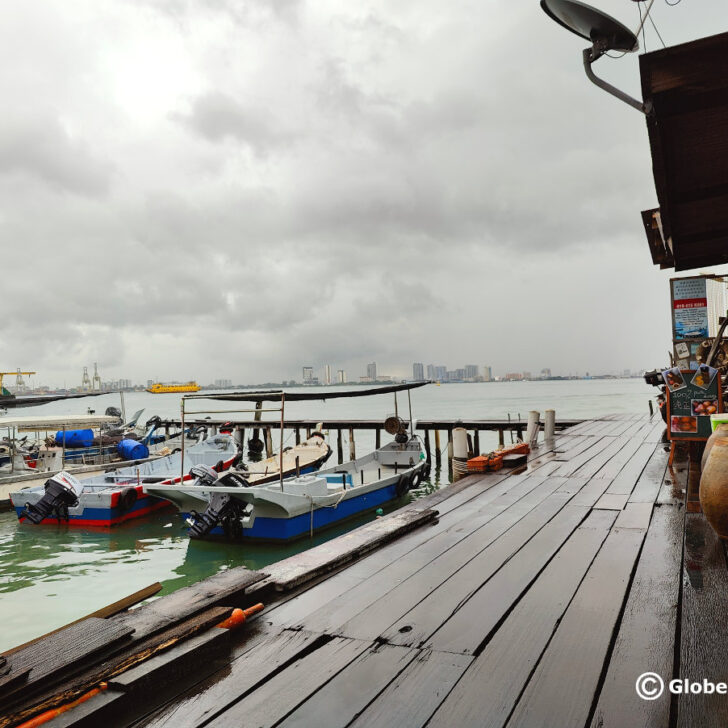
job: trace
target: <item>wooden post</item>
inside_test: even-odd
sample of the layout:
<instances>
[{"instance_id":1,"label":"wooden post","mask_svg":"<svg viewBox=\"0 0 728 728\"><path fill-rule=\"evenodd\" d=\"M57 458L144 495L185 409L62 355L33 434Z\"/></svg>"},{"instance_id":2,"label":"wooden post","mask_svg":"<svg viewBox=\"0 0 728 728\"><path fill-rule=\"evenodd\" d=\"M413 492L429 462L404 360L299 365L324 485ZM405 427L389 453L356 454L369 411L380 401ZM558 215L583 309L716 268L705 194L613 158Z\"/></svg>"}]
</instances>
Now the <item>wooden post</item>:
<instances>
[{"instance_id":1,"label":"wooden post","mask_svg":"<svg viewBox=\"0 0 728 728\"><path fill-rule=\"evenodd\" d=\"M472 457L474 452L473 441L473 439L469 432L468 434L467 432L467 450L468 458Z\"/></svg>"},{"instance_id":2,"label":"wooden post","mask_svg":"<svg viewBox=\"0 0 728 728\"><path fill-rule=\"evenodd\" d=\"M505 447L504 436L504 430L499 428L498 433L498 445L501 449Z\"/></svg>"},{"instance_id":3,"label":"wooden post","mask_svg":"<svg viewBox=\"0 0 728 728\"><path fill-rule=\"evenodd\" d=\"M342 435L342 431L340 427L337 431L337 454L338 464L343 464L343 450Z\"/></svg>"},{"instance_id":4,"label":"wooden post","mask_svg":"<svg viewBox=\"0 0 728 728\"><path fill-rule=\"evenodd\" d=\"M300 436L300 430L297 426L295 429L295 444L299 446L301 441Z\"/></svg>"},{"instance_id":5,"label":"wooden post","mask_svg":"<svg viewBox=\"0 0 728 728\"><path fill-rule=\"evenodd\" d=\"M544 439L549 442L552 441L555 435L555 411L552 409L548 409L545 411L544 430Z\"/></svg>"},{"instance_id":6,"label":"wooden post","mask_svg":"<svg viewBox=\"0 0 728 728\"><path fill-rule=\"evenodd\" d=\"M306 435L307 439L311 437L311 427L307 427L306 430Z\"/></svg>"},{"instance_id":7,"label":"wooden post","mask_svg":"<svg viewBox=\"0 0 728 728\"><path fill-rule=\"evenodd\" d=\"M474 433L474 440L473 451L475 456L481 455L480 453L479 430L475 428Z\"/></svg>"},{"instance_id":8,"label":"wooden post","mask_svg":"<svg viewBox=\"0 0 728 728\"><path fill-rule=\"evenodd\" d=\"M349 452L350 460L355 460L356 458L355 444L354 435L354 429L349 427Z\"/></svg>"},{"instance_id":9,"label":"wooden post","mask_svg":"<svg viewBox=\"0 0 728 728\"><path fill-rule=\"evenodd\" d=\"M650 417L652 417L654 413L653 404L652 400L651 399L647 401L649 406Z\"/></svg>"},{"instance_id":10,"label":"wooden post","mask_svg":"<svg viewBox=\"0 0 728 728\"><path fill-rule=\"evenodd\" d=\"M272 447L271 427L265 427L265 439L266 457L272 457L273 452Z\"/></svg>"},{"instance_id":11,"label":"wooden post","mask_svg":"<svg viewBox=\"0 0 728 728\"><path fill-rule=\"evenodd\" d=\"M452 461L453 455L453 444L452 429L447 429L448 437L448 461Z\"/></svg>"},{"instance_id":12,"label":"wooden post","mask_svg":"<svg viewBox=\"0 0 728 728\"><path fill-rule=\"evenodd\" d=\"M424 443L425 447L426 459L428 466L431 465L431 453L430 446L429 429L425 429L424 436Z\"/></svg>"},{"instance_id":13,"label":"wooden post","mask_svg":"<svg viewBox=\"0 0 728 728\"><path fill-rule=\"evenodd\" d=\"M435 458L436 466L440 468L441 462L441 454L440 431L437 429L435 429L434 437L435 451Z\"/></svg>"},{"instance_id":14,"label":"wooden post","mask_svg":"<svg viewBox=\"0 0 728 728\"><path fill-rule=\"evenodd\" d=\"M260 402L256 402L255 408L254 421L258 422L261 421L262 411L262 401L258 401ZM253 429L252 439L255 440L259 438L259 431L258 427Z\"/></svg>"},{"instance_id":15,"label":"wooden post","mask_svg":"<svg viewBox=\"0 0 728 728\"><path fill-rule=\"evenodd\" d=\"M381 430L380 428L376 428L375 441L375 448L378 449L381 447Z\"/></svg>"}]
</instances>

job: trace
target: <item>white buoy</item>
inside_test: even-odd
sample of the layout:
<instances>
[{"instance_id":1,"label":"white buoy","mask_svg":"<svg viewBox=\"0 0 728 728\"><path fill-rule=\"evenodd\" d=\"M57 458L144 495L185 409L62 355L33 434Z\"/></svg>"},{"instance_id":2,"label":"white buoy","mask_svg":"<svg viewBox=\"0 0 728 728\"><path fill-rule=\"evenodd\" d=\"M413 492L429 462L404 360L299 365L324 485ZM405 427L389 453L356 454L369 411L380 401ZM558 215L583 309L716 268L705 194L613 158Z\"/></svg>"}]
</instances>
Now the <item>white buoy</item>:
<instances>
[{"instance_id":1,"label":"white buoy","mask_svg":"<svg viewBox=\"0 0 728 728\"><path fill-rule=\"evenodd\" d=\"M547 409L545 412L544 429L544 439L547 441L553 440L555 433L555 410L551 409Z\"/></svg>"},{"instance_id":2,"label":"white buoy","mask_svg":"<svg viewBox=\"0 0 728 728\"><path fill-rule=\"evenodd\" d=\"M533 446L537 445L538 436L540 425L540 412L536 411L529 411L528 422L526 434L526 442Z\"/></svg>"},{"instance_id":3,"label":"white buoy","mask_svg":"<svg viewBox=\"0 0 728 728\"><path fill-rule=\"evenodd\" d=\"M467 431L464 427L455 427L452 431L452 463L454 480L467 473L468 446Z\"/></svg>"}]
</instances>

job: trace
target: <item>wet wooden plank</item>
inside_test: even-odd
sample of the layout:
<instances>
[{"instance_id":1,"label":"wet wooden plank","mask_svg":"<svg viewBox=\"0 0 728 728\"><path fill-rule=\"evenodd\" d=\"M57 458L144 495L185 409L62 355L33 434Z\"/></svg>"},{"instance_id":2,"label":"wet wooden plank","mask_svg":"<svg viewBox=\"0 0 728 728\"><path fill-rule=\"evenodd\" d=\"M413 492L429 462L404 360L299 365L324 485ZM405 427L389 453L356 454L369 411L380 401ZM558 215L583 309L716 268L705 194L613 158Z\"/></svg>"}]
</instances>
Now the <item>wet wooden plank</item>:
<instances>
[{"instance_id":1,"label":"wet wooden plank","mask_svg":"<svg viewBox=\"0 0 728 728\"><path fill-rule=\"evenodd\" d=\"M227 708L219 715L206 725L218 728L238 728L242 726L272 726L293 711L370 647L368 643L344 638L334 638L273 676L258 688Z\"/></svg>"},{"instance_id":2,"label":"wet wooden plank","mask_svg":"<svg viewBox=\"0 0 728 728\"><path fill-rule=\"evenodd\" d=\"M574 440L564 446L559 445L555 450L556 460L566 462L576 455L593 446L600 438L593 436L583 436L585 437L574 438Z\"/></svg>"},{"instance_id":3,"label":"wet wooden plank","mask_svg":"<svg viewBox=\"0 0 728 728\"><path fill-rule=\"evenodd\" d=\"M593 700L607 656L613 631L623 605L632 571L646 532L638 529L613 529L608 536L569 606L513 712L508 724L550 727L556 724L563 728L581 728L588 720Z\"/></svg>"},{"instance_id":4,"label":"wet wooden plank","mask_svg":"<svg viewBox=\"0 0 728 728\"><path fill-rule=\"evenodd\" d=\"M728 652L728 633L725 628L728 611L728 573L723 545L702 514L686 513L681 624L680 677L696 681L726 682L726 656ZM722 727L728 725L728 695L687 694L678 699L677 727L699 726L703 728Z\"/></svg>"},{"instance_id":5,"label":"wet wooden plank","mask_svg":"<svg viewBox=\"0 0 728 728\"><path fill-rule=\"evenodd\" d=\"M272 565L267 569L269 576L255 585L257 590L272 586L278 591L290 590L333 570L395 539L408 532L433 521L438 514L432 510L419 511L406 509L391 514L306 551L301 552Z\"/></svg>"},{"instance_id":6,"label":"wet wooden plank","mask_svg":"<svg viewBox=\"0 0 728 728\"><path fill-rule=\"evenodd\" d=\"M62 676L71 677L84 667L86 660L96 658L117 648L120 643L129 639L133 632L132 628L117 624L110 624L109 620L98 618L87 618L36 642L8 656L6 666L10 668L8 673L0 678L0 705L7 706L21 697L48 686L50 682ZM30 670L29 676L18 685L16 675Z\"/></svg>"},{"instance_id":7,"label":"wet wooden plank","mask_svg":"<svg viewBox=\"0 0 728 728\"><path fill-rule=\"evenodd\" d=\"M595 504L594 508L598 509L613 510L621 511L627 503L628 499L628 494L615 494L607 492L603 494Z\"/></svg>"},{"instance_id":8,"label":"wet wooden plank","mask_svg":"<svg viewBox=\"0 0 728 728\"><path fill-rule=\"evenodd\" d=\"M577 470L597 456L608 447L615 442L612 438L601 437L591 446L577 455L570 457L568 461L561 464L559 468L553 472L554 475L563 476L569 476L575 474Z\"/></svg>"},{"instance_id":9,"label":"wet wooden plank","mask_svg":"<svg viewBox=\"0 0 728 728\"><path fill-rule=\"evenodd\" d=\"M475 658L468 656L422 650L418 655L392 683L350 725L350 728L391 728L398 726L413 728L423 726L444 699ZM450 723L450 726L466 724Z\"/></svg>"},{"instance_id":10,"label":"wet wooden plank","mask_svg":"<svg viewBox=\"0 0 728 728\"><path fill-rule=\"evenodd\" d=\"M596 477L614 479L635 455L639 449L644 443L638 438L627 438L625 446L612 458L608 461L595 473Z\"/></svg>"},{"instance_id":11,"label":"wet wooden plank","mask_svg":"<svg viewBox=\"0 0 728 728\"><path fill-rule=\"evenodd\" d=\"M417 644L420 635L432 632L449 616L456 604L477 588L557 514L569 498L569 494L553 493L539 504L519 502L484 528L482 538L469 539L462 549L453 549L387 593L385 597L361 611L351 612L341 628L341 634L364 639L373 639L386 632L388 640L391 632L387 629L401 617L405 618L409 628L405 639L396 629L391 641L398 644ZM425 603L432 604L432 609L421 608ZM413 619L404 616L412 612L416 613Z\"/></svg>"},{"instance_id":12,"label":"wet wooden plank","mask_svg":"<svg viewBox=\"0 0 728 728\"><path fill-rule=\"evenodd\" d=\"M435 728L450 728L454 726L478 726L482 728L495 728L503 726L563 614L612 526L616 515L611 512L593 512L571 536L499 628L432 718L428 726Z\"/></svg>"},{"instance_id":13,"label":"wet wooden plank","mask_svg":"<svg viewBox=\"0 0 728 728\"><path fill-rule=\"evenodd\" d=\"M605 492L609 486L611 481L601 478L592 478L583 485L570 501L570 505L585 506L593 507Z\"/></svg>"},{"instance_id":14,"label":"wet wooden plank","mask_svg":"<svg viewBox=\"0 0 728 728\"><path fill-rule=\"evenodd\" d=\"M332 631L344 624L352 615L361 611L444 553L454 548L451 558L466 548L469 555L473 546L462 543L472 534L478 531L523 497L535 491L535 503L541 502L551 490L540 491L544 478L531 476L523 479L514 488L486 492L480 500L471 503L466 519L455 522L448 529L432 534L417 534L417 543L403 542L376 553L332 579L341 582L343 588L334 596L329 584L317 586L270 613L268 617L274 624L297 627L305 624L306 628L324 632ZM516 514L511 514L506 522L500 521L499 532L508 527ZM347 577L354 574L360 577L357 583L351 583ZM480 533L480 539L486 538L486 534ZM484 548L489 541L485 541L480 548ZM321 596L325 591L329 598Z\"/></svg>"},{"instance_id":15,"label":"wet wooden plank","mask_svg":"<svg viewBox=\"0 0 728 728\"><path fill-rule=\"evenodd\" d=\"M117 624L127 628L133 628L135 641L144 638L202 612L211 607L227 603L235 605L244 597L246 589L265 578L266 574L241 567L236 567L212 576L194 585L182 588L134 610L111 617L105 622L109 625Z\"/></svg>"},{"instance_id":16,"label":"wet wooden plank","mask_svg":"<svg viewBox=\"0 0 728 728\"><path fill-rule=\"evenodd\" d=\"M339 673L320 690L278 725L290 728L297 726L304 728L339 728L348 724L397 677L417 655L417 651L395 646L383 645L369 650Z\"/></svg>"},{"instance_id":17,"label":"wet wooden plank","mask_svg":"<svg viewBox=\"0 0 728 728\"><path fill-rule=\"evenodd\" d=\"M428 614L423 603L393 626L386 636L399 642L416 635L414 639L424 641L428 647L439 650L469 654L475 654L490 633L524 593L528 587L584 520L589 512L588 508L568 505L532 538L481 588L473 593L467 601L458 605L449 600L438 609L433 599L429 599L431 609L437 609L435 614ZM444 602L448 597L446 592L439 596ZM445 614L445 606L449 607L449 612ZM401 631L410 627L409 633Z\"/></svg>"},{"instance_id":18,"label":"wet wooden plank","mask_svg":"<svg viewBox=\"0 0 728 728\"><path fill-rule=\"evenodd\" d=\"M286 665L291 664L321 644L321 635L303 631L275 630L267 634L250 649L243 647L231 662L229 668L221 673L203 681L194 688L183 694L172 703L161 708L143 723L150 728L176 728L202 724L236 702Z\"/></svg>"},{"instance_id":19,"label":"wet wooden plank","mask_svg":"<svg viewBox=\"0 0 728 728\"><path fill-rule=\"evenodd\" d=\"M642 443L632 458L628 461L620 472L616 475L609 488L607 493L614 494L631 494L639 477L653 454L655 449L654 445L647 443Z\"/></svg>"},{"instance_id":20,"label":"wet wooden plank","mask_svg":"<svg viewBox=\"0 0 728 728\"><path fill-rule=\"evenodd\" d=\"M656 700L643 700L636 694L635 685L637 677L647 672L655 672L667 681L672 677L674 659L683 544L684 509L671 506L656 507L642 550L605 678L591 724L592 728L621 728L625 726L669 726L670 695L667 690Z\"/></svg>"},{"instance_id":21,"label":"wet wooden plank","mask_svg":"<svg viewBox=\"0 0 728 728\"><path fill-rule=\"evenodd\" d=\"M621 450L629 444L629 440L622 437L615 437L609 445L601 452L597 454L582 466L572 473L580 477L594 477L602 467L613 458L618 456Z\"/></svg>"},{"instance_id":22,"label":"wet wooden plank","mask_svg":"<svg viewBox=\"0 0 728 728\"><path fill-rule=\"evenodd\" d=\"M668 458L668 454L658 447L656 448L646 466L640 476L630 496L629 501L634 503L641 502L653 503L656 499L664 479L666 473Z\"/></svg>"},{"instance_id":23,"label":"wet wooden plank","mask_svg":"<svg viewBox=\"0 0 728 728\"><path fill-rule=\"evenodd\" d=\"M653 503L628 503L625 508L619 514L614 528L635 528L643 530L647 530L649 526L653 509Z\"/></svg>"}]
</instances>

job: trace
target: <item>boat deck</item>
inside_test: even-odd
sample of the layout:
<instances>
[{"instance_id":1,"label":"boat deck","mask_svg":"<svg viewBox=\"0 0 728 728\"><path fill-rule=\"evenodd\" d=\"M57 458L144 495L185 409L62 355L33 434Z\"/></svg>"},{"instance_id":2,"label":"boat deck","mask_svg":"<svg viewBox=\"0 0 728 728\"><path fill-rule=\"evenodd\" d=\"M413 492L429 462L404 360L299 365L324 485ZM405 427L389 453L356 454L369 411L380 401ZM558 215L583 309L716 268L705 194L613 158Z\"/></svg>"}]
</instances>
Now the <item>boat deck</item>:
<instances>
[{"instance_id":1,"label":"boat deck","mask_svg":"<svg viewBox=\"0 0 728 728\"><path fill-rule=\"evenodd\" d=\"M154 690L140 688L163 670L159 662L111 683L105 698L94 698L58 719L58 725L98 725L105 705L118 707L124 697L137 714L137 725L173 728L180 726L529 726L590 727L727 725L728 694L671 696L667 690L655 700L641 700L634 687L640 674L654 672L667 683L675 677L719 682L728 674L728 572L724 548L695 506L695 481L686 457L678 455L670 466L661 438L664 427L659 417L620 415L582 423L535 451L523 472L472 476L406 507L395 519L436 510L439 516L349 563L326 562L319 551L342 552L364 542L363 528L267 568L268 577L246 588L251 602L260 594L270 606L234 636L232 648L203 671L198 659L191 682L155 679ZM182 646L161 657L178 670L189 647ZM314 578L296 591L271 596L271 583L283 590L303 578ZM386 527L387 518L370 525Z\"/></svg>"},{"instance_id":2,"label":"boat deck","mask_svg":"<svg viewBox=\"0 0 728 728\"><path fill-rule=\"evenodd\" d=\"M678 457L669 468L659 417L615 416L583 423L559 436L551 450L541 446L523 473L471 476L425 501L440 512L439 521L404 536L263 613L237 645L224 668L143 720L139 725L272 726L548 726L725 725L728 718L728 695L671 697L668 691L650 702L637 696L634 683L643 672L655 672L667 682L674 677L720 681L728 674L728 570L723 546L700 514L685 508L688 490L688 461Z\"/></svg>"}]
</instances>

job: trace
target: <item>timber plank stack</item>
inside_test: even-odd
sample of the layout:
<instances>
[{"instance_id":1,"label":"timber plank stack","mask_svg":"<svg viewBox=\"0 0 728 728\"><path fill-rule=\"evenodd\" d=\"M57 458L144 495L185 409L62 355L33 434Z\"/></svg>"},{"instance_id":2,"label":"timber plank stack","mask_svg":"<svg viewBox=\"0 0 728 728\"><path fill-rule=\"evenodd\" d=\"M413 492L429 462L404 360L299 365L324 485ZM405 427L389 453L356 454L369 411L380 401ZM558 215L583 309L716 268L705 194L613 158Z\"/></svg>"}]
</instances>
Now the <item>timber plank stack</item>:
<instances>
[{"instance_id":1,"label":"timber plank stack","mask_svg":"<svg viewBox=\"0 0 728 728\"><path fill-rule=\"evenodd\" d=\"M728 720L728 695L672 697L668 691L650 702L638 698L634 683L643 672L656 672L667 683L675 677L722 682L728 673L728 571L724 549L699 513L686 514L685 501L690 472L686 457L679 454L669 468L661 419L629 414L580 423L534 451L525 470L471 476L396 513L402 528L386 538L386 518L369 525L371 534L348 533L351 556L341 560L336 540L295 560L269 566L267 578L253 579L235 598L266 601L267 609L229 641L221 663L171 687L169 661L186 662L183 644L164 660L117 676L107 692L64 715L59 725L113 725L104 704L123 690L136 699L136 726L176 728L183 726L564 726L568 727L725 725ZM159 679L159 695L148 688ZM148 619L162 619L159 608ZM211 637L196 635L201 645Z\"/></svg>"}]
</instances>

